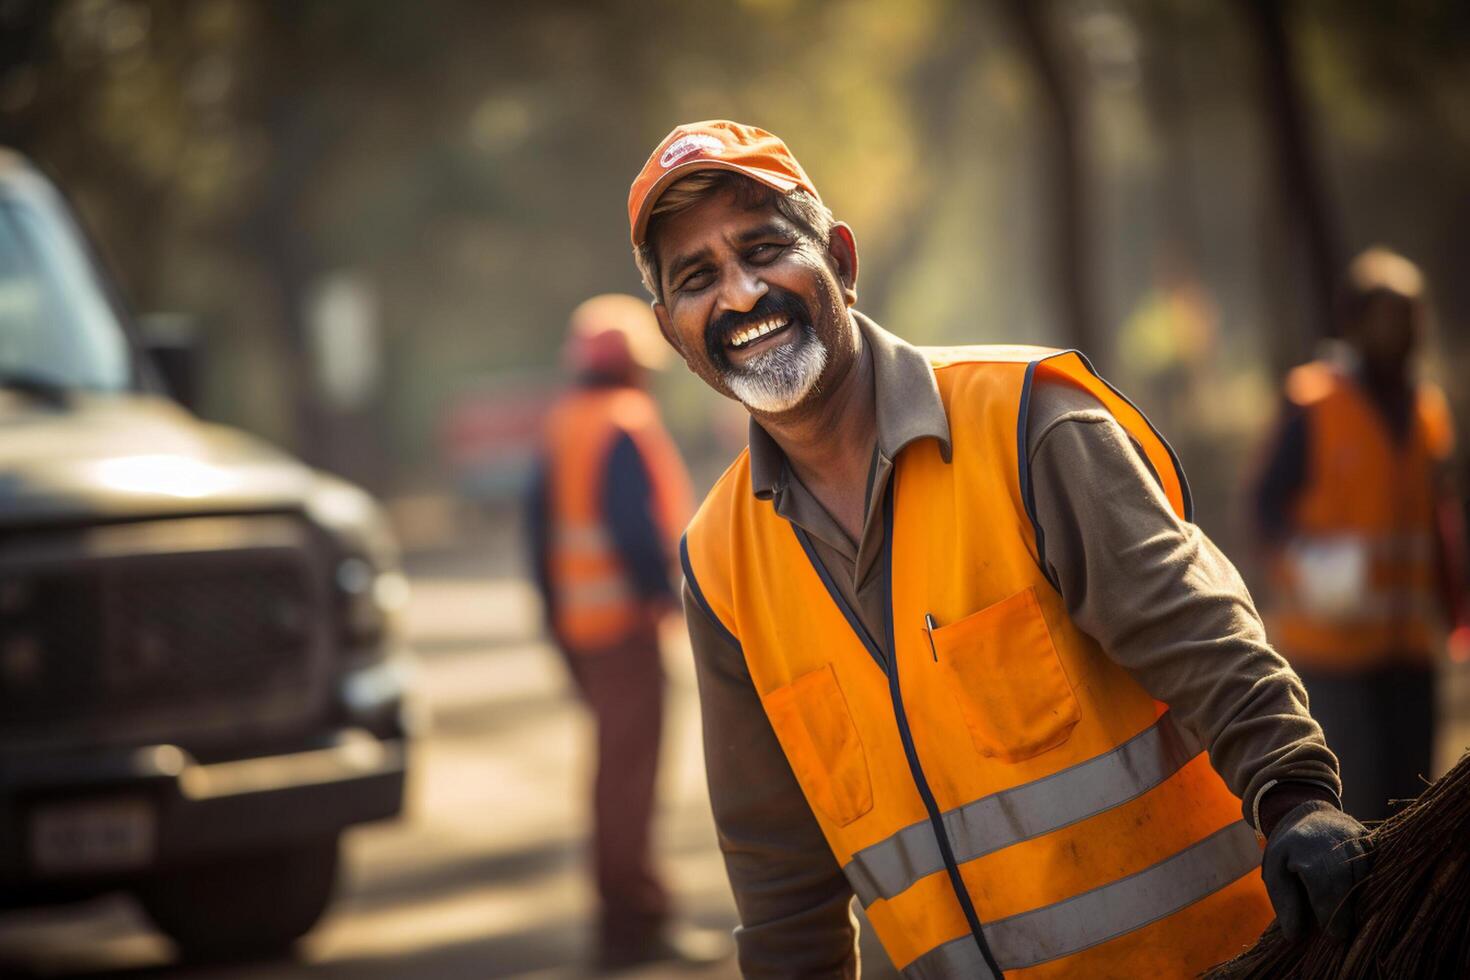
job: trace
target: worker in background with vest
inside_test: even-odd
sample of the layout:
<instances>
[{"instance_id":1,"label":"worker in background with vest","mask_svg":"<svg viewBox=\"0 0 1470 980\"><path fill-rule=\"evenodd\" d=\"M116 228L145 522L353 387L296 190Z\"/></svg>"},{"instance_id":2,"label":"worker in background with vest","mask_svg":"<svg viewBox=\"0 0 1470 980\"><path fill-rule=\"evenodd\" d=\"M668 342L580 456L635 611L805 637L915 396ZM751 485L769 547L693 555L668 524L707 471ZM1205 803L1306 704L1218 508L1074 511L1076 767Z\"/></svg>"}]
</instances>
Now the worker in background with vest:
<instances>
[{"instance_id":1,"label":"worker in background with vest","mask_svg":"<svg viewBox=\"0 0 1470 980\"><path fill-rule=\"evenodd\" d=\"M1386 818L1392 801L1416 797L1431 773L1435 709L1435 656L1446 626L1465 621L1459 586L1459 518L1444 489L1445 468L1454 440L1446 398L1434 384L1416 380L1414 358L1425 332L1426 306L1423 276L1411 262L1384 249L1371 249L1351 263L1340 292L1341 342L1326 358L1295 368L1286 379L1284 413L1254 492L1257 522L1271 553L1273 575L1269 619L1271 637L1305 681L1313 710L1340 758L1346 809L1366 821Z\"/></svg>"},{"instance_id":2,"label":"worker in background with vest","mask_svg":"<svg viewBox=\"0 0 1470 980\"><path fill-rule=\"evenodd\" d=\"M659 622L676 607L670 579L675 546L691 510L687 471L645 387L647 372L660 366L665 354L649 306L632 296L607 294L589 299L572 313L564 356L575 383L550 411L544 427L541 459L529 495L528 521L531 557L550 632L566 660L576 688L596 719L597 763L593 796L595 873L601 908L597 965L610 969L684 956L680 936L669 931L668 897L650 859L650 832L662 726L664 677L659 648Z\"/></svg>"},{"instance_id":3,"label":"worker in background with vest","mask_svg":"<svg viewBox=\"0 0 1470 980\"><path fill-rule=\"evenodd\" d=\"M857 969L851 900L859 901L892 961L907 978L1187 977L1240 951L1278 914L1287 935L1352 931L1351 888L1368 866L1362 826L1339 810L1337 767L1292 670L1273 650L1237 572L1190 520L1189 489L1160 435L1077 354L1032 347L915 348L856 311L859 257L852 229L834 219L786 145L762 129L717 120L678 127L656 147L629 192L631 239L663 333L697 376L750 410L749 443L701 505L682 542L686 610L699 680L711 801L742 924L736 934L746 977L855 977Z\"/></svg>"}]
</instances>

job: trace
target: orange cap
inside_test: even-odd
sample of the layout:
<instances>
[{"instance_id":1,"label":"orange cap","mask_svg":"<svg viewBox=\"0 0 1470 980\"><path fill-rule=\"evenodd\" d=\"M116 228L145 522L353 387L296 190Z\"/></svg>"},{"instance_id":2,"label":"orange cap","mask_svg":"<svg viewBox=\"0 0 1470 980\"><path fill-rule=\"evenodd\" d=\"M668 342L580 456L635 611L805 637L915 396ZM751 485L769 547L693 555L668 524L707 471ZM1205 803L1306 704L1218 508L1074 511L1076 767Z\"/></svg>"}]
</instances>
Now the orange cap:
<instances>
[{"instance_id":1,"label":"orange cap","mask_svg":"<svg viewBox=\"0 0 1470 980\"><path fill-rule=\"evenodd\" d=\"M811 181L783 141L765 130L725 120L709 120L678 126L659 143L631 186L628 204L632 243L636 247L643 242L650 212L657 198L673 183L696 170L721 169L743 174L783 193L800 188L821 200Z\"/></svg>"},{"instance_id":2,"label":"orange cap","mask_svg":"<svg viewBox=\"0 0 1470 980\"><path fill-rule=\"evenodd\" d=\"M575 309L570 317L567 340L563 351L564 363L575 373L595 373L619 376L627 375L636 367L651 370L661 369L667 361L668 351L648 301L624 294L602 294L586 300Z\"/></svg>"}]
</instances>

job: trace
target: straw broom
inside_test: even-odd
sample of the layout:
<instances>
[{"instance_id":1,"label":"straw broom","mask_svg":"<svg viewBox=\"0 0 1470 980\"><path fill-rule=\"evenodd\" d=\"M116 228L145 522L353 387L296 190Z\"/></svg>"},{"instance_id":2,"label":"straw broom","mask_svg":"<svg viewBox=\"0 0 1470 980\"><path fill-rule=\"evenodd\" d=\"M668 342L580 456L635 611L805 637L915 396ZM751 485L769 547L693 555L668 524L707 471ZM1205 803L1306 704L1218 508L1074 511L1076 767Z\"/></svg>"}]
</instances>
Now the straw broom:
<instances>
[{"instance_id":1,"label":"straw broom","mask_svg":"<svg viewBox=\"0 0 1470 980\"><path fill-rule=\"evenodd\" d=\"M1428 787L1417 799L1371 831L1374 865L1355 891L1360 928L1350 943L1340 943L1319 932L1300 942L1288 942L1274 921L1252 948L1205 974L1205 980L1349 980L1353 978L1415 978L1470 977L1470 757L1468 753L1442 778Z\"/></svg>"}]
</instances>

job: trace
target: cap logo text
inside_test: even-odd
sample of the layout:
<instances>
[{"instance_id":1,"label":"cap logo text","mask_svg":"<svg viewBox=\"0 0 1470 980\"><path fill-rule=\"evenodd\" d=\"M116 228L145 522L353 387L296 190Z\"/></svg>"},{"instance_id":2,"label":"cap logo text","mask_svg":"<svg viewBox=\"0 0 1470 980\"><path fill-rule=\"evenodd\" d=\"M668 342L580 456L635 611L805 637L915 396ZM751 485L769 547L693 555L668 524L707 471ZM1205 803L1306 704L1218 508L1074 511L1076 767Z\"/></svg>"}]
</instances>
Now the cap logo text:
<instances>
[{"instance_id":1,"label":"cap logo text","mask_svg":"<svg viewBox=\"0 0 1470 980\"><path fill-rule=\"evenodd\" d=\"M722 143L715 137L705 134L692 134L680 138L671 144L659 158L659 163L662 168L667 169L684 159L700 151L717 152L722 148Z\"/></svg>"}]
</instances>

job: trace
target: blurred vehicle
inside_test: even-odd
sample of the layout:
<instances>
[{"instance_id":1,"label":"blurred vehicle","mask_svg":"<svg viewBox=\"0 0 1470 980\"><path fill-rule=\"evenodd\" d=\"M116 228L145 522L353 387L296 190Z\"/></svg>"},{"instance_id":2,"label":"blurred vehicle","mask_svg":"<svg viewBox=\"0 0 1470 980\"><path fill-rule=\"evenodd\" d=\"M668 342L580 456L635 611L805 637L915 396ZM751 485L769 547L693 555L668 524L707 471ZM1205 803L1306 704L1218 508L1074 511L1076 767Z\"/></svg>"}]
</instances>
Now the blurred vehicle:
<instances>
[{"instance_id":1,"label":"blurred vehicle","mask_svg":"<svg viewBox=\"0 0 1470 980\"><path fill-rule=\"evenodd\" d=\"M407 765L406 660L395 622L406 592L394 541L377 506L366 494L233 430L201 421L165 393L166 374L189 387L177 343L155 360L117 302L57 191L22 158L0 150L0 907L65 901L116 889L130 890L186 956L218 956L283 950L312 927L330 902L344 828L401 813Z\"/></svg>"}]
</instances>

